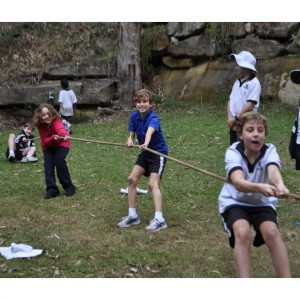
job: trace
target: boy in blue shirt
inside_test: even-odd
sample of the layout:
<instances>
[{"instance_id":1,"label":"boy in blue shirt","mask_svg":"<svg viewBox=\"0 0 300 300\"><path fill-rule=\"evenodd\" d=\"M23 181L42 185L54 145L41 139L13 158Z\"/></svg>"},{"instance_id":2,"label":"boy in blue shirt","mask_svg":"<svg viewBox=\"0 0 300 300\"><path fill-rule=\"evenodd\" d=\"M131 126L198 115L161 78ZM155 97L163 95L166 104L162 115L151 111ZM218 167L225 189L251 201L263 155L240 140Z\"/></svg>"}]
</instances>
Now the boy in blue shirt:
<instances>
[{"instance_id":1,"label":"boy in blue shirt","mask_svg":"<svg viewBox=\"0 0 300 300\"><path fill-rule=\"evenodd\" d=\"M118 227L125 228L139 224L140 220L136 211L136 187L142 175L149 177L148 185L152 193L154 202L155 212L154 218L150 221L149 225L145 228L148 231L155 232L168 227L163 215L162 210L162 195L159 187L159 183L165 167L166 162L166 158L149 152L143 149L146 147L157 151L163 154L168 154L168 147L165 141L160 125L160 121L158 115L152 109L154 102L152 101L150 92L146 89L141 89L136 94L134 101L134 105L137 109L137 111L132 112L128 126L129 136L127 142L127 147L132 147L134 144L135 135L136 135L139 143L141 152L138 156L137 160L128 178L128 216L124 217L118 224Z\"/></svg>"}]
</instances>

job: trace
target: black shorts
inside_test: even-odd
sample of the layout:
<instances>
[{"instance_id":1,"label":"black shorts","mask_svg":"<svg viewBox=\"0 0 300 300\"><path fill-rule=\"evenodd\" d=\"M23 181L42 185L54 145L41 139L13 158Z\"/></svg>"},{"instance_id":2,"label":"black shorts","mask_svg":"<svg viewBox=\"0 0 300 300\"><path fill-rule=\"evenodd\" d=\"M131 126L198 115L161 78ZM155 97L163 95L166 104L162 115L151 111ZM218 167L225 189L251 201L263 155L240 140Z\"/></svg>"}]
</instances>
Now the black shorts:
<instances>
[{"instance_id":1,"label":"black shorts","mask_svg":"<svg viewBox=\"0 0 300 300\"><path fill-rule=\"evenodd\" d=\"M229 243L232 249L234 248L235 240L234 233L232 227L235 221L242 219L246 220L251 225L252 225L256 233L256 235L253 242L253 246L258 247L265 243L259 228L262 223L266 221L270 221L275 223L277 226L277 215L276 211L272 208L268 206L260 207L251 207L238 205L234 205L227 208L221 215L223 219L223 226L229 237Z\"/></svg>"},{"instance_id":2,"label":"black shorts","mask_svg":"<svg viewBox=\"0 0 300 300\"><path fill-rule=\"evenodd\" d=\"M22 160L23 156L21 151L15 151L15 160L19 161ZM6 153L6 157L8 160L9 154L9 148L7 148Z\"/></svg>"},{"instance_id":3,"label":"black shorts","mask_svg":"<svg viewBox=\"0 0 300 300\"><path fill-rule=\"evenodd\" d=\"M145 153L141 152L138 156L137 160L135 164L143 168L145 171L143 175L147 177L149 177L151 173L156 173L161 176L159 177L161 178L164 171L167 159L161 156L154 154L149 154L145 155Z\"/></svg>"}]
</instances>

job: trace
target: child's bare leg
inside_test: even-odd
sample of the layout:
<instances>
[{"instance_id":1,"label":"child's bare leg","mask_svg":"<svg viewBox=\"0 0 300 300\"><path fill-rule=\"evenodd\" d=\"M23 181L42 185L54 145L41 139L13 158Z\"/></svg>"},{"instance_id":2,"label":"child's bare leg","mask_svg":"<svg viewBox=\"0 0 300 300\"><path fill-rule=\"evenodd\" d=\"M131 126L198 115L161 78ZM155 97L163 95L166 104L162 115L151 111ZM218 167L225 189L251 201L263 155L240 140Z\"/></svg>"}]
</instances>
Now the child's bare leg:
<instances>
[{"instance_id":1,"label":"child's bare leg","mask_svg":"<svg viewBox=\"0 0 300 300\"><path fill-rule=\"evenodd\" d=\"M238 220L233 224L233 228L235 239L234 254L235 260L237 277L243 278L247 278L251 277L251 264L250 259L251 237L251 228L249 223L245 220Z\"/></svg>"},{"instance_id":2,"label":"child's bare leg","mask_svg":"<svg viewBox=\"0 0 300 300\"><path fill-rule=\"evenodd\" d=\"M15 151L15 135L13 134L9 134L8 141L8 145L9 151Z\"/></svg>"},{"instance_id":3,"label":"child's bare leg","mask_svg":"<svg viewBox=\"0 0 300 300\"><path fill-rule=\"evenodd\" d=\"M148 184L149 188L152 192L154 202L155 212L162 212L162 195L159 187L160 177L161 176L156 173L151 173L150 176L149 182Z\"/></svg>"},{"instance_id":4,"label":"child's bare leg","mask_svg":"<svg viewBox=\"0 0 300 300\"><path fill-rule=\"evenodd\" d=\"M137 165L135 165L132 170L128 178L128 204L129 208L135 208L136 206L136 189L138 182L143 174L144 173L144 169L141 167Z\"/></svg>"},{"instance_id":5,"label":"child's bare leg","mask_svg":"<svg viewBox=\"0 0 300 300\"><path fill-rule=\"evenodd\" d=\"M263 236L265 242L270 252L273 264L276 272L278 276L283 278L287 278L291 277L290 267L289 265L288 254L285 246L283 242L276 224L269 221L261 223L260 230Z\"/></svg>"},{"instance_id":6,"label":"child's bare leg","mask_svg":"<svg viewBox=\"0 0 300 300\"><path fill-rule=\"evenodd\" d=\"M26 155L27 157L31 157L34 156L34 155L36 151L36 147L30 147Z\"/></svg>"}]
</instances>

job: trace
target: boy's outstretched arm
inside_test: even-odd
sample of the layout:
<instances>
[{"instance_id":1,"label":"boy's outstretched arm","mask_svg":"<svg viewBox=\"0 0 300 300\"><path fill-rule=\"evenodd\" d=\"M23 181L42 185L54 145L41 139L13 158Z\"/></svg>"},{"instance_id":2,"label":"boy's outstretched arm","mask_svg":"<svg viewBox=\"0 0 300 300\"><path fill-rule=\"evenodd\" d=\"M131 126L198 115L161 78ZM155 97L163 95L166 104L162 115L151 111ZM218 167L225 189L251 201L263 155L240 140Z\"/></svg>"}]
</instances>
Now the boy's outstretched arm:
<instances>
[{"instance_id":1,"label":"boy's outstretched arm","mask_svg":"<svg viewBox=\"0 0 300 300\"><path fill-rule=\"evenodd\" d=\"M134 144L135 132L130 132L129 135L129 137L128 137L126 145L129 147L132 147Z\"/></svg>"},{"instance_id":2,"label":"boy's outstretched arm","mask_svg":"<svg viewBox=\"0 0 300 300\"><path fill-rule=\"evenodd\" d=\"M276 196L279 197L284 195L285 194L289 193L289 191L286 186L285 186L283 181L282 176L279 169L277 165L270 165L267 167L268 175L270 183L276 187Z\"/></svg>"},{"instance_id":3,"label":"boy's outstretched arm","mask_svg":"<svg viewBox=\"0 0 300 300\"><path fill-rule=\"evenodd\" d=\"M263 183L259 183L251 182L245 179L242 170L238 169L234 171L233 171L230 177L231 182L235 187L238 191L246 193L260 193L268 197L271 196L275 196L277 191L276 187L272 185Z\"/></svg>"},{"instance_id":4,"label":"boy's outstretched arm","mask_svg":"<svg viewBox=\"0 0 300 300\"><path fill-rule=\"evenodd\" d=\"M155 131L155 130L153 127L149 127L147 130L145 139L144 144L140 145L140 147L141 151L144 147L148 147L149 144L152 136Z\"/></svg>"}]
</instances>

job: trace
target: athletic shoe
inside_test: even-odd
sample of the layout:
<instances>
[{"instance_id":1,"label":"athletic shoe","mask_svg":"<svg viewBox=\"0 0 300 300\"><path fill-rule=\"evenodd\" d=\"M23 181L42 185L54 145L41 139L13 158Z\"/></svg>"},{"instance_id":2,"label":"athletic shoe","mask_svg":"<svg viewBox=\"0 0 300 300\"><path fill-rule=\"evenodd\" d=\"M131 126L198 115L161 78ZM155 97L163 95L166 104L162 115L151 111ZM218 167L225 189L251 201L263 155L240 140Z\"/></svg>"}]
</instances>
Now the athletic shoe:
<instances>
[{"instance_id":1,"label":"athletic shoe","mask_svg":"<svg viewBox=\"0 0 300 300\"><path fill-rule=\"evenodd\" d=\"M21 161L19 162L24 163L32 162L36 162L39 160L35 157L23 157Z\"/></svg>"},{"instance_id":2,"label":"athletic shoe","mask_svg":"<svg viewBox=\"0 0 300 300\"><path fill-rule=\"evenodd\" d=\"M148 190L144 190L139 188L138 186L136 189L137 194L147 194L148 192ZM128 194L128 188L125 189L121 188L120 193L123 194Z\"/></svg>"},{"instance_id":3,"label":"athletic shoe","mask_svg":"<svg viewBox=\"0 0 300 300\"><path fill-rule=\"evenodd\" d=\"M135 218L134 218L130 216L125 216L127 217L122 218L121 222L118 223L117 226L122 228L126 228L134 225L138 225L140 222L140 220L138 216Z\"/></svg>"},{"instance_id":4,"label":"athletic shoe","mask_svg":"<svg viewBox=\"0 0 300 300\"><path fill-rule=\"evenodd\" d=\"M167 227L167 223L164 221L160 222L158 219L154 219L152 220L151 220L149 225L146 227L144 228L148 231L152 232L156 232L162 229L168 228Z\"/></svg>"},{"instance_id":5,"label":"athletic shoe","mask_svg":"<svg viewBox=\"0 0 300 300\"><path fill-rule=\"evenodd\" d=\"M15 156L11 154L8 156L8 161L11 162L15 162Z\"/></svg>"},{"instance_id":6,"label":"athletic shoe","mask_svg":"<svg viewBox=\"0 0 300 300\"><path fill-rule=\"evenodd\" d=\"M44 197L45 200L57 197L60 195L60 192L55 192L53 193L48 193L50 194L47 193Z\"/></svg>"},{"instance_id":7,"label":"athletic shoe","mask_svg":"<svg viewBox=\"0 0 300 300\"><path fill-rule=\"evenodd\" d=\"M67 197L71 197L75 195L75 191L71 192L66 192L65 195Z\"/></svg>"}]
</instances>

